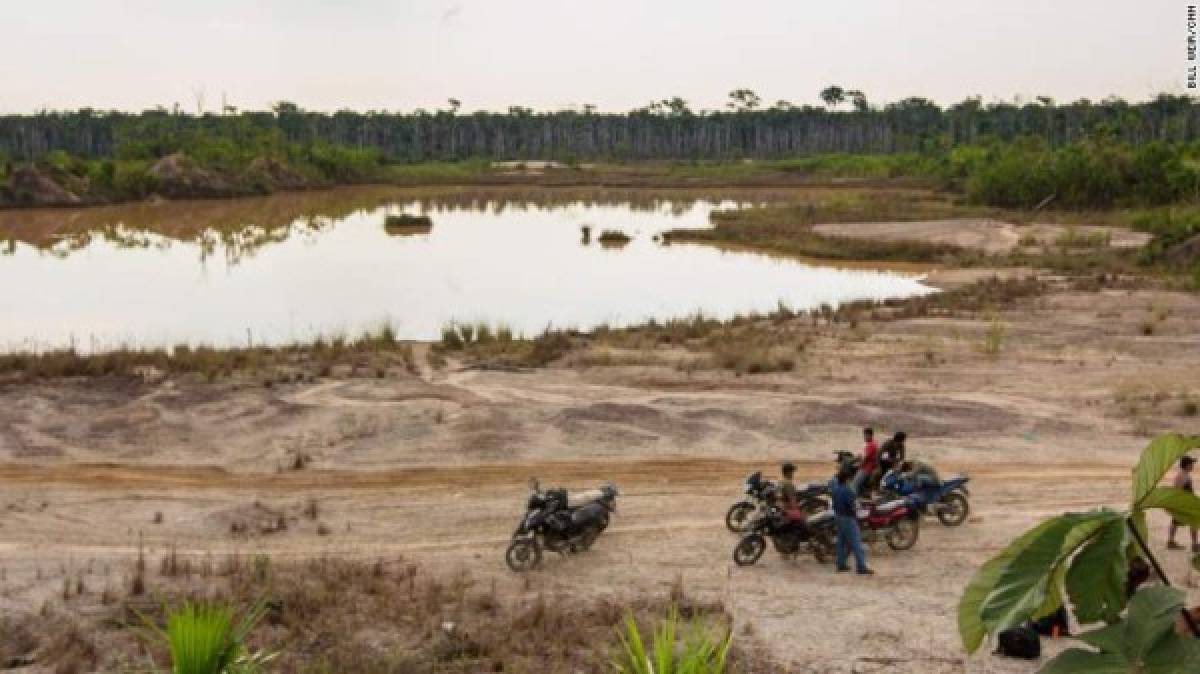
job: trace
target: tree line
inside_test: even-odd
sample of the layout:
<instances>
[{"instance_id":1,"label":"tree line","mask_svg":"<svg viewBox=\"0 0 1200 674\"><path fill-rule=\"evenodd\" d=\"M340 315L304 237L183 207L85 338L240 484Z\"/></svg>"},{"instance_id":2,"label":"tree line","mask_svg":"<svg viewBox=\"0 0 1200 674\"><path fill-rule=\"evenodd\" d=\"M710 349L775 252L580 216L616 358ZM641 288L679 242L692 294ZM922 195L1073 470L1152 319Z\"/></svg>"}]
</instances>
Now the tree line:
<instances>
[{"instance_id":1,"label":"tree line","mask_svg":"<svg viewBox=\"0 0 1200 674\"><path fill-rule=\"evenodd\" d=\"M479 159L621 160L626 159L712 160L749 158L768 159L832 153L877 154L920 152L1023 138L1039 139L1051 148L1103 137L1136 147L1147 143L1192 141L1200 136L1200 108L1191 97L1163 94L1147 102L1133 103L1118 99L1057 104L1046 96L1029 103L987 103L975 97L944 108L925 98L911 98L881 106L871 105L861 91L832 86L820 92L824 107L794 105L782 100L768 107L748 88L732 91L725 111L695 111L680 97L660 100L624 114L598 113L589 105L580 110L541 112L515 106L504 112L460 113L460 102L452 98L445 110L406 113L338 111L332 114L305 110L290 102L279 102L269 111L233 111L195 115L162 108L135 113L82 110L0 116L0 159L29 162L57 150L82 158L152 159L178 150L200 138L227 145L228 153L259 152L288 145L330 145L371 152L387 163Z\"/></svg>"}]
</instances>

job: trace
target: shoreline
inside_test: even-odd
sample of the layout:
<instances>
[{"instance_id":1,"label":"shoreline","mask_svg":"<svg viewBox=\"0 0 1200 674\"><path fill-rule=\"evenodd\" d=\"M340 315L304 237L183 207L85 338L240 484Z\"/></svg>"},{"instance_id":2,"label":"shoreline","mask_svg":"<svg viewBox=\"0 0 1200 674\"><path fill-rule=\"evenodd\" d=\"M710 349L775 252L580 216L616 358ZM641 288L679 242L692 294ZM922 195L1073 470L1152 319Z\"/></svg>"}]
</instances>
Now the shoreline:
<instances>
[{"instance_id":1,"label":"shoreline","mask_svg":"<svg viewBox=\"0 0 1200 674\"><path fill-rule=\"evenodd\" d=\"M459 177L446 180L375 180L329 183L267 191L208 195L196 194L172 197L156 194L134 199L93 200L76 203L22 203L0 202L0 213L9 212L61 210L72 211L113 206L152 205L165 203L216 202L294 195L351 188L448 189L535 187L549 189L713 190L730 189L818 189L841 190L865 189L902 190L933 190L932 182L925 180L900 178L874 179L859 179L809 178L784 174L773 177L729 178L704 178L657 176L629 176L618 173L600 173L581 176L562 176L533 173L527 175L483 174L467 181Z\"/></svg>"}]
</instances>

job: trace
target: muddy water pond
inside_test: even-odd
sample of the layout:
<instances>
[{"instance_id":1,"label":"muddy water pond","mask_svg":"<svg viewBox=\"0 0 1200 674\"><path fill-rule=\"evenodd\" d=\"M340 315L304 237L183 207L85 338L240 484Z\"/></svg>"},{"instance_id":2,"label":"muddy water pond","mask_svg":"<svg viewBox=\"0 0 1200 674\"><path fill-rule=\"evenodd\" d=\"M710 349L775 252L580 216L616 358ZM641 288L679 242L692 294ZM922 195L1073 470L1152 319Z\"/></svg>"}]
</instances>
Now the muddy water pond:
<instances>
[{"instance_id":1,"label":"muddy water pond","mask_svg":"<svg viewBox=\"0 0 1200 674\"><path fill-rule=\"evenodd\" d=\"M771 195L597 190L408 190L393 188L350 188L226 201L149 203L76 210L0 211L0 350L41 349L71 345L87 351L123 346L280 344L339 334L354 335L389 322L401 338L435 339L449 321L501 323L522 334L537 333L549 326L588 328L601 324L622 325L699 313L720 318L775 309L780 303L796 309L868 298L895 298L931 292L916 276L882 271L842 269L699 245L659 243L658 234L669 229L709 227L715 209L750 207ZM386 226L387 217L403 214L429 216L433 226ZM600 242L606 230L619 231L631 239L623 245Z\"/></svg>"}]
</instances>

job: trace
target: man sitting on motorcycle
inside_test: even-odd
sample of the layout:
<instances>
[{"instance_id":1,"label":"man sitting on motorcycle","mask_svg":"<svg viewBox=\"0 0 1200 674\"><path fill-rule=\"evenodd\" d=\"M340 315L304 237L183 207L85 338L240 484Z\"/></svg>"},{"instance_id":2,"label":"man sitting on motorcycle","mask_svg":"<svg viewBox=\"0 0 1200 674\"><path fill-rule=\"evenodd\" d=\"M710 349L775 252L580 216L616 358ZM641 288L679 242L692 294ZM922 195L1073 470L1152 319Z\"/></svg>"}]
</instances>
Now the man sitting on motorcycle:
<instances>
[{"instance_id":1,"label":"man sitting on motorcycle","mask_svg":"<svg viewBox=\"0 0 1200 674\"><path fill-rule=\"evenodd\" d=\"M900 478L922 493L928 495L941 487L941 481L939 475L932 465L917 459L903 461L900 467Z\"/></svg>"},{"instance_id":2,"label":"man sitting on motorcycle","mask_svg":"<svg viewBox=\"0 0 1200 674\"><path fill-rule=\"evenodd\" d=\"M884 442L879 451L879 457L880 467L879 472L880 476L885 475L892 470L900 466L906 460L906 446L905 448L906 434L904 431L898 431L889 439Z\"/></svg>"},{"instance_id":3,"label":"man sitting on motorcycle","mask_svg":"<svg viewBox=\"0 0 1200 674\"><path fill-rule=\"evenodd\" d=\"M805 520L805 514L798 501L797 492L793 479L796 468L795 464L791 462L786 462L780 467L783 477L780 483L781 509L791 522L800 522Z\"/></svg>"}]
</instances>

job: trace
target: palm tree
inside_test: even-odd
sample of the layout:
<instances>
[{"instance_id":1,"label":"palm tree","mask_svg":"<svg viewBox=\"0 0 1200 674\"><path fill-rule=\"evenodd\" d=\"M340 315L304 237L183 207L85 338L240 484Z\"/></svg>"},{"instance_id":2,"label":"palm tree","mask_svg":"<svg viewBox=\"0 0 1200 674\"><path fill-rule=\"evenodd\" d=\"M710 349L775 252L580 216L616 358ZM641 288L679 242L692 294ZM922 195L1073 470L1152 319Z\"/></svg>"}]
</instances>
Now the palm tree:
<instances>
[{"instance_id":1,"label":"palm tree","mask_svg":"<svg viewBox=\"0 0 1200 674\"><path fill-rule=\"evenodd\" d=\"M760 106L761 98L754 91L744 88L732 90L729 94L730 101L727 103L727 107L738 112L745 112L752 111Z\"/></svg>"},{"instance_id":2,"label":"palm tree","mask_svg":"<svg viewBox=\"0 0 1200 674\"><path fill-rule=\"evenodd\" d=\"M835 85L831 85L820 91L820 97L830 109L835 108L845 100L845 91L842 87Z\"/></svg>"},{"instance_id":3,"label":"palm tree","mask_svg":"<svg viewBox=\"0 0 1200 674\"><path fill-rule=\"evenodd\" d=\"M847 97L851 100L854 109L858 112L868 112L870 108L865 94L859 90L849 90L845 92Z\"/></svg>"}]
</instances>

